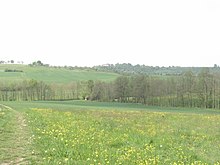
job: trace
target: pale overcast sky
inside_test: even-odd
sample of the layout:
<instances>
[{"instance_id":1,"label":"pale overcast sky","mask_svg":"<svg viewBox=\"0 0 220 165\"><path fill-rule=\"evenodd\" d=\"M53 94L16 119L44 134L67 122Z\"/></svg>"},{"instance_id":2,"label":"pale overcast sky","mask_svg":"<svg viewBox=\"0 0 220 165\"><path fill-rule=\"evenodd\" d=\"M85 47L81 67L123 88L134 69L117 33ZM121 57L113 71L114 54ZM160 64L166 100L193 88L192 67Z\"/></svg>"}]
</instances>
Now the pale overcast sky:
<instances>
[{"instance_id":1,"label":"pale overcast sky","mask_svg":"<svg viewBox=\"0 0 220 165\"><path fill-rule=\"evenodd\" d=\"M179 66L213 66L215 63L220 65L220 0L0 0L0 60L21 60L28 63L38 60L52 65L89 66L110 63L125 63L166 66L172 65Z\"/></svg>"}]
</instances>

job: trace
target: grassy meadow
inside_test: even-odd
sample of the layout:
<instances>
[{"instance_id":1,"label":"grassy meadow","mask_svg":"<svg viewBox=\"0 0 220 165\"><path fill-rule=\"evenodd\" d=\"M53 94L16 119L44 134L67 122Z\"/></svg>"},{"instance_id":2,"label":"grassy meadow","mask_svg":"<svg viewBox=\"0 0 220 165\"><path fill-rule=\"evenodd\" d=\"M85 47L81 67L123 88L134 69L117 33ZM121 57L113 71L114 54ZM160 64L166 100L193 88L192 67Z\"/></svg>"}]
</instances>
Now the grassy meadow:
<instances>
[{"instance_id":1,"label":"grassy meadow","mask_svg":"<svg viewBox=\"0 0 220 165\"><path fill-rule=\"evenodd\" d=\"M66 101L64 102L3 102L2 104L9 106L9 108L2 105L0 113L1 137L0 162L7 163L19 162L25 164L126 164L216 164L220 164L220 110L200 109L172 108L150 107L138 104L103 103L86 101ZM14 146L16 141L18 147ZM9 153L4 153L6 149ZM19 151L19 155L14 151ZM18 125L21 125L18 130Z\"/></svg>"},{"instance_id":2,"label":"grassy meadow","mask_svg":"<svg viewBox=\"0 0 220 165\"><path fill-rule=\"evenodd\" d=\"M119 74L104 72L97 72L93 70L81 70L83 69L76 70L78 69L71 70L63 68L57 68L38 66L33 66L33 67L25 65L15 64L0 64L0 73L1 81L8 82L15 81L19 81L33 79L39 81L43 81L46 83L59 83L63 84L68 83L75 81L93 80L110 81L114 80L118 75ZM4 72L5 69L17 70L21 70L24 72Z\"/></svg>"}]
</instances>

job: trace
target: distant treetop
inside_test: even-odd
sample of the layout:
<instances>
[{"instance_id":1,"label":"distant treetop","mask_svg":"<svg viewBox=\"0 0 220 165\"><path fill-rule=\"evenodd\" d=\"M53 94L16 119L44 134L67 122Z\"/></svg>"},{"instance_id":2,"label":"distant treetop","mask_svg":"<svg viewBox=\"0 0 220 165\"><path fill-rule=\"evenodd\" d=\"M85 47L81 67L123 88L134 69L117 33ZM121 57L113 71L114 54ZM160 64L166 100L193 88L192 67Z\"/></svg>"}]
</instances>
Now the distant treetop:
<instances>
[{"instance_id":1,"label":"distant treetop","mask_svg":"<svg viewBox=\"0 0 220 165\"><path fill-rule=\"evenodd\" d=\"M93 68L98 71L115 72L121 74L133 74L152 75L181 75L188 71L192 71L194 74L198 74L204 67L189 67L171 66L167 67L163 66L162 67L158 66L153 66L139 65L133 65L129 63L124 63L122 64L111 64L95 66ZM216 73L216 72L220 73L220 68L216 63L213 67L209 67L210 71Z\"/></svg>"},{"instance_id":2,"label":"distant treetop","mask_svg":"<svg viewBox=\"0 0 220 165\"><path fill-rule=\"evenodd\" d=\"M35 62L32 62L34 63L28 65L32 66L44 66L49 67L49 64L44 64L39 60Z\"/></svg>"}]
</instances>

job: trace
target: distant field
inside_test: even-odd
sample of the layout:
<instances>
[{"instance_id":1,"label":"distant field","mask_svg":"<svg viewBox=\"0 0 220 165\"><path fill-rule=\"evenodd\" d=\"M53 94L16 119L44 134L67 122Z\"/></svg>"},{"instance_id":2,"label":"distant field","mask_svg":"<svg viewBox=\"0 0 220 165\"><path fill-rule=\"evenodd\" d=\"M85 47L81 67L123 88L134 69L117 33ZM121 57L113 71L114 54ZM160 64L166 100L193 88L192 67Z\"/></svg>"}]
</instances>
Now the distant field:
<instances>
[{"instance_id":1,"label":"distant field","mask_svg":"<svg viewBox=\"0 0 220 165\"><path fill-rule=\"evenodd\" d=\"M32 67L26 65L6 64L0 64L0 80L5 82L12 81L21 81L27 79L33 79L46 82L47 83L68 83L73 81L94 80L111 81L115 79L118 75L119 74L103 72L98 72L91 70L70 70L63 68L58 68L42 67L38 66ZM22 72L4 72L5 69L20 70L24 71Z\"/></svg>"},{"instance_id":2,"label":"distant field","mask_svg":"<svg viewBox=\"0 0 220 165\"><path fill-rule=\"evenodd\" d=\"M1 145L5 148L0 150L3 156L0 158L0 162L8 163L10 161L16 163L48 164L148 164L220 164L220 156L219 152L220 148L220 110L198 109L172 108L150 107L137 104L105 103L85 101L70 101L60 102L56 102L2 102L13 109L8 109L4 106L0 107L0 114L1 136ZM14 144L16 139L6 137L11 136L16 129L21 134L21 143L17 142L19 147L9 144ZM22 151L24 154L18 154L12 151ZM8 153L3 152L8 148L10 149ZM11 132L7 129L14 130ZM26 143L23 139L27 139ZM11 122L11 124L6 123Z\"/></svg>"},{"instance_id":3,"label":"distant field","mask_svg":"<svg viewBox=\"0 0 220 165\"><path fill-rule=\"evenodd\" d=\"M220 110L212 109L189 108L171 107L162 107L150 106L146 106L142 104L125 103L111 102L103 102L87 101L77 100L75 101L43 101L23 102L4 102L2 103L6 103L15 109L41 108L46 109L50 108L61 111L82 110L95 110L93 109L100 110L122 110L129 111L127 110L133 111L137 111L137 110L141 111L156 112L160 112L179 113L200 114L200 115L207 114L220 115Z\"/></svg>"}]
</instances>

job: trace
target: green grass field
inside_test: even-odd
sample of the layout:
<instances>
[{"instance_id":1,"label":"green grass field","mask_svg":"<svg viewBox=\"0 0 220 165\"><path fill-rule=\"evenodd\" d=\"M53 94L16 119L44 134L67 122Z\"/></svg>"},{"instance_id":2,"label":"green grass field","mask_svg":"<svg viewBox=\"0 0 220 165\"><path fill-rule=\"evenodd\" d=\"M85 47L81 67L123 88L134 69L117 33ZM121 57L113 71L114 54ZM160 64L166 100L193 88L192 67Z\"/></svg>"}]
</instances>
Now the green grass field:
<instances>
[{"instance_id":1,"label":"green grass field","mask_svg":"<svg viewBox=\"0 0 220 165\"><path fill-rule=\"evenodd\" d=\"M4 102L3 104L12 108L1 106L0 117L1 134L0 153L0 162L7 163L11 162L15 164L19 162L25 164L118 164L216 164L220 164L220 110L172 108L149 107L137 104L104 103L85 101L66 101L64 102Z\"/></svg>"},{"instance_id":2,"label":"green grass field","mask_svg":"<svg viewBox=\"0 0 220 165\"><path fill-rule=\"evenodd\" d=\"M103 72L98 72L91 70L70 70L63 68L58 68L42 67L40 66L36 67L31 67L26 65L10 64L0 64L0 80L3 81L7 82L16 81L20 81L28 79L34 79L39 81L43 81L47 83L67 83L75 81L92 80L113 81L118 75L119 74ZM5 69L20 70L24 71L22 72L4 72Z\"/></svg>"}]
</instances>

